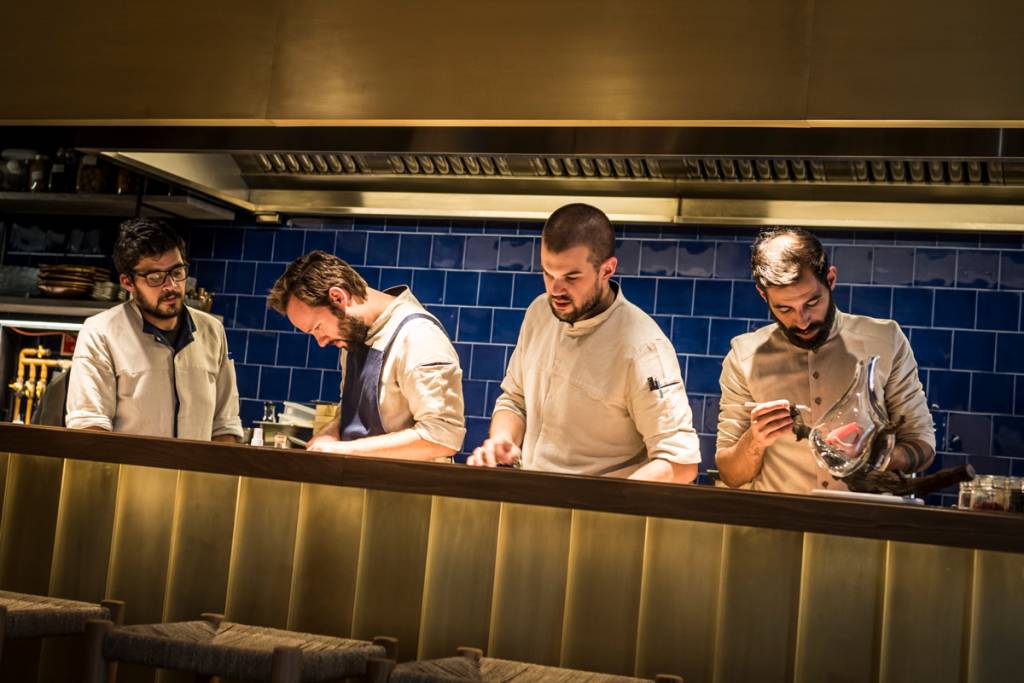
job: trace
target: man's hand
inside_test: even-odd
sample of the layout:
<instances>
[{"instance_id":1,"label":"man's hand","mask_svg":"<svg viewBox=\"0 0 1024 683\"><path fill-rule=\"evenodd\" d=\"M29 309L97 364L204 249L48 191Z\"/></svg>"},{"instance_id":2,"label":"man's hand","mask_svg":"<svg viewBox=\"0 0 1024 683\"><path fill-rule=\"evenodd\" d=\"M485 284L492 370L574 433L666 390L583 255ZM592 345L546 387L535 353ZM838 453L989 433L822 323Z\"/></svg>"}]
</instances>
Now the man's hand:
<instances>
[{"instance_id":1,"label":"man's hand","mask_svg":"<svg viewBox=\"0 0 1024 683\"><path fill-rule=\"evenodd\" d=\"M499 437L487 438L481 446L476 448L467 460L467 465L476 466L495 467L499 465L513 465L522 455L521 448L510 439Z\"/></svg>"},{"instance_id":2,"label":"man's hand","mask_svg":"<svg viewBox=\"0 0 1024 683\"><path fill-rule=\"evenodd\" d=\"M329 423L308 441L306 446L307 450L318 451L332 451L328 446L340 442L340 420L334 420Z\"/></svg>"},{"instance_id":3,"label":"man's hand","mask_svg":"<svg viewBox=\"0 0 1024 683\"><path fill-rule=\"evenodd\" d=\"M793 424L793 420L790 411L790 402L784 399L759 404L750 410L751 424L749 428L749 436L752 445L757 451L762 452L790 430Z\"/></svg>"}]
</instances>

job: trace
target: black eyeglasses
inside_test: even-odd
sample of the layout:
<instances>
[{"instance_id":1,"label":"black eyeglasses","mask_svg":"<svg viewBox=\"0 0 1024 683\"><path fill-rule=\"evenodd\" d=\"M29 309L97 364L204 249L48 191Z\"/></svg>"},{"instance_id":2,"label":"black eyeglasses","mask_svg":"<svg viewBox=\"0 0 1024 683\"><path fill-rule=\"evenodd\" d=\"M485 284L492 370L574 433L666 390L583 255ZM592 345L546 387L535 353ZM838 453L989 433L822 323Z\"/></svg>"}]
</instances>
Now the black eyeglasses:
<instances>
[{"instance_id":1,"label":"black eyeglasses","mask_svg":"<svg viewBox=\"0 0 1024 683\"><path fill-rule=\"evenodd\" d=\"M180 282L186 280L188 273L188 264L181 264L165 271L159 270L142 273L136 272L132 274L138 277L142 277L149 286L154 287L162 286L165 282L168 276L175 282Z\"/></svg>"}]
</instances>

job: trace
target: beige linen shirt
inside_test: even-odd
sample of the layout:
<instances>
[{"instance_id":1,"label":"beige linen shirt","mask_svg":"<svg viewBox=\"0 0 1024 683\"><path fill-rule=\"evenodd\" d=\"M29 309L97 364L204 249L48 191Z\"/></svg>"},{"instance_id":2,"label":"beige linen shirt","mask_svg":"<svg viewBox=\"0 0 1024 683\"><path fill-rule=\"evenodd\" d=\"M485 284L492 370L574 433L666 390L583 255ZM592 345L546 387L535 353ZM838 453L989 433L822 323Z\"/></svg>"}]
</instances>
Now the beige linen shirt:
<instances>
[{"instance_id":1,"label":"beige linen shirt","mask_svg":"<svg viewBox=\"0 0 1024 683\"><path fill-rule=\"evenodd\" d=\"M626 476L654 457L682 464L701 462L698 441L674 349L656 322L618 291L614 303L600 315L572 324L559 321L551 312L546 295L539 296L528 308L494 411L514 411L525 420L526 429L522 452L523 468L573 474ZM660 391L649 388L649 377L666 386Z\"/></svg>"},{"instance_id":2,"label":"beige linen shirt","mask_svg":"<svg viewBox=\"0 0 1024 683\"><path fill-rule=\"evenodd\" d=\"M896 322L837 312L833 328L822 347L812 351L799 348L789 342L778 325L772 324L733 339L731 350L723 362L717 444L719 450L733 446L750 426L750 410L742 406L746 402L764 402L781 399L808 406L811 410L803 414L804 420L812 427L845 392L852 381L857 363L873 355L880 356L876 369L890 420L907 419L896 433L897 440L916 439L935 445L934 427L909 341ZM806 440L798 442L789 431L765 451L761 471L744 488L767 491L807 493L816 488L845 489L845 485L817 463Z\"/></svg>"},{"instance_id":3,"label":"beige linen shirt","mask_svg":"<svg viewBox=\"0 0 1024 683\"><path fill-rule=\"evenodd\" d=\"M459 451L464 441L465 427L461 369L457 353L442 327L429 320L419 318L409 322L398 332L385 359L380 379L379 409L382 424L388 434L412 428L421 439ZM385 293L397 295L369 329L365 344L383 352L403 319L409 315L418 313L430 315L405 286L390 289ZM342 388L347 356L343 349L341 354Z\"/></svg>"},{"instance_id":4,"label":"beige linen shirt","mask_svg":"<svg viewBox=\"0 0 1024 683\"><path fill-rule=\"evenodd\" d=\"M242 438L238 393L233 362L229 359L224 327L215 317L194 309L186 309L195 326L192 341L175 354L169 346L156 340L152 333L144 331L142 315L134 303L127 302L87 319L77 339L68 389L66 425L71 428L97 427L123 433L204 440L227 433Z\"/></svg>"}]
</instances>

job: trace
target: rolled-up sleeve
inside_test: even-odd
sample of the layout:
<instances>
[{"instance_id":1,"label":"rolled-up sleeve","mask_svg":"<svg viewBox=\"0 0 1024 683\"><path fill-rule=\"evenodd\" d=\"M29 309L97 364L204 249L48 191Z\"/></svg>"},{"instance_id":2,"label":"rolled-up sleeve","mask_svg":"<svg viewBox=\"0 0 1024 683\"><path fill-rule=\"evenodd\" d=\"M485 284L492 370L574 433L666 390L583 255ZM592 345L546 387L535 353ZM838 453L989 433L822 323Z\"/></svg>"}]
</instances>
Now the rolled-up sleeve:
<instances>
[{"instance_id":1,"label":"rolled-up sleeve","mask_svg":"<svg viewBox=\"0 0 1024 683\"><path fill-rule=\"evenodd\" d=\"M750 427L750 413L743 405L753 400L739 362L734 346L724 359L720 379L721 394L717 429L716 450L732 447Z\"/></svg>"},{"instance_id":2,"label":"rolled-up sleeve","mask_svg":"<svg viewBox=\"0 0 1024 683\"><path fill-rule=\"evenodd\" d=\"M456 452L461 449L466 434L462 388L462 371L455 359L433 361L408 368L400 380L402 390L407 399L414 422L413 429L421 439L449 448Z\"/></svg>"},{"instance_id":3,"label":"rolled-up sleeve","mask_svg":"<svg viewBox=\"0 0 1024 683\"><path fill-rule=\"evenodd\" d=\"M896 434L897 440L916 439L924 441L935 448L935 435L934 424L919 375L917 363L908 340L897 324L893 323L894 335L892 368L885 386L885 401L890 420L897 422L902 418L906 419L897 429Z\"/></svg>"},{"instance_id":4,"label":"rolled-up sleeve","mask_svg":"<svg viewBox=\"0 0 1024 683\"><path fill-rule=\"evenodd\" d=\"M73 356L67 396L67 412L65 423L67 427L75 429L98 427L109 431L113 429L113 420L116 408L117 380L107 340L87 323L79 334Z\"/></svg>"},{"instance_id":5,"label":"rolled-up sleeve","mask_svg":"<svg viewBox=\"0 0 1024 683\"><path fill-rule=\"evenodd\" d=\"M637 430L643 439L649 459L660 458L679 464L699 463L701 459L698 438L692 422L692 413L685 390L677 358L672 347L667 341L658 340L639 348L632 363L628 380L630 388L628 409ZM655 378L663 387L660 391L649 387L648 378Z\"/></svg>"},{"instance_id":6,"label":"rolled-up sleeve","mask_svg":"<svg viewBox=\"0 0 1024 683\"><path fill-rule=\"evenodd\" d=\"M221 328L220 333L222 350L216 383L216 402L211 434L215 437L222 435L233 435L241 439L243 435L242 425L239 415L239 396L237 388L237 381L233 361L229 356L225 332Z\"/></svg>"}]
</instances>

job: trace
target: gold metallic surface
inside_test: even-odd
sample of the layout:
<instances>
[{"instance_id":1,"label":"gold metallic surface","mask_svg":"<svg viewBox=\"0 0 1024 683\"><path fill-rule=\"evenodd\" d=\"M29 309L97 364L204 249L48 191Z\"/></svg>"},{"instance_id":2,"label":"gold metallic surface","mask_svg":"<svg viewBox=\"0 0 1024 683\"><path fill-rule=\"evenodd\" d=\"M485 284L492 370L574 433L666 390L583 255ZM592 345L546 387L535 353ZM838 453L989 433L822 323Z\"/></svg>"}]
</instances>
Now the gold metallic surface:
<instances>
[{"instance_id":1,"label":"gold metallic surface","mask_svg":"<svg viewBox=\"0 0 1024 683\"><path fill-rule=\"evenodd\" d=\"M973 567L973 552L965 549L896 542L889 542L882 624L879 681L885 683L919 680L941 683L963 680L968 661L970 605Z\"/></svg>"},{"instance_id":2,"label":"gold metallic surface","mask_svg":"<svg viewBox=\"0 0 1024 683\"><path fill-rule=\"evenodd\" d=\"M721 582L716 637L716 654L714 680L718 683L791 680L793 675L792 662L796 639L802 553L802 534L796 532L733 526L724 529Z\"/></svg>"},{"instance_id":3,"label":"gold metallic surface","mask_svg":"<svg viewBox=\"0 0 1024 683\"><path fill-rule=\"evenodd\" d=\"M398 637L398 656L400 660L414 659L417 651L431 506L431 496L369 490L366 494L354 608L353 637L370 639L376 636Z\"/></svg>"},{"instance_id":4,"label":"gold metallic surface","mask_svg":"<svg viewBox=\"0 0 1024 683\"><path fill-rule=\"evenodd\" d=\"M1024 555L986 551L975 551L974 556L970 641L970 656L967 679L968 683L982 683L988 681L1006 681L1018 679L1024 669L1024 649L1020 644L1021 616L1024 612Z\"/></svg>"},{"instance_id":5,"label":"gold metallic surface","mask_svg":"<svg viewBox=\"0 0 1024 683\"><path fill-rule=\"evenodd\" d=\"M460 645L482 649L487 647L494 576L500 507L500 503L440 497L434 497L431 514L418 653L420 659L452 656Z\"/></svg>"},{"instance_id":6,"label":"gold metallic surface","mask_svg":"<svg viewBox=\"0 0 1024 683\"><path fill-rule=\"evenodd\" d=\"M659 673L684 675L686 680L695 683L712 680L722 554L723 526L682 520L668 520L649 517L647 521L643 575L636 652L636 676L652 678Z\"/></svg>"},{"instance_id":7,"label":"gold metallic surface","mask_svg":"<svg viewBox=\"0 0 1024 683\"><path fill-rule=\"evenodd\" d=\"M48 589L63 467L63 460L12 453L9 457L3 503L3 514L0 520L0 587L6 590L46 595Z\"/></svg>"},{"instance_id":8,"label":"gold metallic surface","mask_svg":"<svg viewBox=\"0 0 1024 683\"><path fill-rule=\"evenodd\" d=\"M285 628L287 624L301 484L242 477L239 484L237 506L235 516L225 613L228 619L243 623L280 628Z\"/></svg>"},{"instance_id":9,"label":"gold metallic surface","mask_svg":"<svg viewBox=\"0 0 1024 683\"><path fill-rule=\"evenodd\" d=\"M308 484L302 484L301 488L289 610L288 627L295 630L349 637L352 632L352 622L366 491L361 489Z\"/></svg>"},{"instance_id":10,"label":"gold metallic surface","mask_svg":"<svg viewBox=\"0 0 1024 683\"><path fill-rule=\"evenodd\" d=\"M488 656L558 666L560 659L572 514L570 510L502 503L500 516L489 641L487 650Z\"/></svg>"},{"instance_id":11,"label":"gold metallic surface","mask_svg":"<svg viewBox=\"0 0 1024 683\"><path fill-rule=\"evenodd\" d=\"M878 680L877 661L881 622L881 610L885 573L886 543L882 541L808 533L804 536L802 572L794 681L810 683L829 680L840 680L851 683Z\"/></svg>"}]
</instances>

